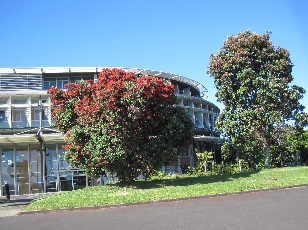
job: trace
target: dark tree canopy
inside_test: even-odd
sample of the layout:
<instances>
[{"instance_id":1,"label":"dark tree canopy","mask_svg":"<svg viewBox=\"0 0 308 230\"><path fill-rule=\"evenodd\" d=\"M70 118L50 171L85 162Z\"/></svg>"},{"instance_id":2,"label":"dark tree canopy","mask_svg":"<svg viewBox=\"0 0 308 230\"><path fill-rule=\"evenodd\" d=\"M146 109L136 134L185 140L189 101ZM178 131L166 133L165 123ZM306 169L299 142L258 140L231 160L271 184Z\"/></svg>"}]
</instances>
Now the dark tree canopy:
<instances>
[{"instance_id":1,"label":"dark tree canopy","mask_svg":"<svg viewBox=\"0 0 308 230\"><path fill-rule=\"evenodd\" d=\"M138 75L117 69L104 69L99 75L97 82L89 81L82 81L78 83L66 85L66 91L58 88L51 88L47 91L51 94L52 103L55 109L52 115L55 125L66 134L66 158L71 165L85 169L88 174L97 176L107 173L116 173L121 181L131 181L141 174L147 177L156 169L173 158L187 147L192 141L192 132L193 124L188 114L181 108L174 106L175 102L174 87L169 81L152 76Z\"/></svg>"},{"instance_id":2,"label":"dark tree canopy","mask_svg":"<svg viewBox=\"0 0 308 230\"><path fill-rule=\"evenodd\" d=\"M270 33L266 33L262 35L246 31L235 36L228 37L219 51L217 55L211 55L208 72L213 77L217 91L216 95L219 101L222 101L225 107L218 119L217 126L234 141L244 143L242 141L257 140L260 145L267 149L269 148L272 137L273 131L276 125L284 122L288 119L294 118L295 114L302 111L303 107L299 102L305 92L303 88L296 86L289 86L293 79L292 72L293 65L290 59L290 54L286 49L279 47L274 47L270 39Z\"/></svg>"}]
</instances>

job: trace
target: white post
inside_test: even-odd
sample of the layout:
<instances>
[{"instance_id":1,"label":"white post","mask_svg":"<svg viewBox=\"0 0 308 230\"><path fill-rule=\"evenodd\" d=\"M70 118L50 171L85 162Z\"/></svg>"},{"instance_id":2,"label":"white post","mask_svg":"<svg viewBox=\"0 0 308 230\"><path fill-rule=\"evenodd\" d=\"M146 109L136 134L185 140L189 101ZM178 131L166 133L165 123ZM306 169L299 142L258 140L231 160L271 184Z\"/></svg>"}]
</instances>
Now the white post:
<instances>
[{"instance_id":1,"label":"white post","mask_svg":"<svg viewBox=\"0 0 308 230\"><path fill-rule=\"evenodd\" d=\"M181 160L179 155L178 157L178 161L177 170L178 174L182 174L181 165Z\"/></svg>"}]
</instances>

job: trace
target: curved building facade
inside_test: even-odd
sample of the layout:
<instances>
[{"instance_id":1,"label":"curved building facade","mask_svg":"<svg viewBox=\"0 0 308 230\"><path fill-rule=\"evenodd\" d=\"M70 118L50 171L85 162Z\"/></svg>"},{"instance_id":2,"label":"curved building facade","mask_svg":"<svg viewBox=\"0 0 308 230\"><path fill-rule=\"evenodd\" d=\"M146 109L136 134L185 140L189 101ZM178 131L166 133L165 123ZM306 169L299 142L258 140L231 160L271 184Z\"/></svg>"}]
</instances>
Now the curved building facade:
<instances>
[{"instance_id":1,"label":"curved building facade","mask_svg":"<svg viewBox=\"0 0 308 230\"><path fill-rule=\"evenodd\" d=\"M112 67L44 67L42 68L0 68L0 144L1 162L0 167L1 195L3 195L3 188L6 181L9 185L11 195L27 194L67 190L97 184L96 180L89 178L83 171L76 168L70 168L63 158L64 152L63 146L65 136L52 126L51 117L51 104L50 97L47 93L47 89L52 86L63 88L65 84L72 83L82 79L87 80L97 80L98 73L104 68L114 68ZM116 67L126 71L169 79L175 86L175 93L177 97L176 104L185 108L191 117L195 125L194 143L173 162L161 169L168 173L185 171L188 166L194 166L196 162L196 153L207 150L216 152L216 148L220 142L220 137L215 131L215 121L220 113L219 108L207 100L207 89L199 83L183 76L157 71L133 68L126 68Z\"/></svg>"}]
</instances>

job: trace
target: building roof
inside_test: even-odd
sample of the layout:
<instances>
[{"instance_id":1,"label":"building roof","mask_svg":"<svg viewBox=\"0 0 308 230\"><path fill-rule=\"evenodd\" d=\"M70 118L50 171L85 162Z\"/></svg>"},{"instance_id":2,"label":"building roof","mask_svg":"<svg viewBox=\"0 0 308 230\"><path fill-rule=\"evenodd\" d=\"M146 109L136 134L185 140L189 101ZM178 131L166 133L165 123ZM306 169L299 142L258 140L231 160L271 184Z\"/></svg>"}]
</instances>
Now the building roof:
<instances>
[{"instance_id":1,"label":"building roof","mask_svg":"<svg viewBox=\"0 0 308 230\"><path fill-rule=\"evenodd\" d=\"M188 85L197 90L204 99L207 99L207 95L208 91L203 85L198 82L188 78L178 75L170 73L159 71L151 70L136 68L114 67L34 67L32 68L0 68L0 78L2 74L3 75L23 74L26 75L39 75L53 73L97 73L101 72L105 68L116 68L121 69L128 72L133 72L137 74L151 75L180 82Z\"/></svg>"}]
</instances>

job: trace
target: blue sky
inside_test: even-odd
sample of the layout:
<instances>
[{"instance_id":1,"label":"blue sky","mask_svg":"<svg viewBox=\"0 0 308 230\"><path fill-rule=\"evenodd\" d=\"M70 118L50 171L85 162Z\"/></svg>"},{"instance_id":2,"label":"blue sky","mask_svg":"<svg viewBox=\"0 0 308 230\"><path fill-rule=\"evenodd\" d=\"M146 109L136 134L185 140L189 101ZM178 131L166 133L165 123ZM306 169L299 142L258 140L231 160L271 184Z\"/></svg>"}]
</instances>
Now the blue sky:
<instances>
[{"instance_id":1,"label":"blue sky","mask_svg":"<svg viewBox=\"0 0 308 230\"><path fill-rule=\"evenodd\" d=\"M248 29L262 35L267 29L272 31L271 39L274 46L280 46L289 50L294 66L293 70L294 84L302 86L308 91L308 83L306 79L308 63L308 47L306 43L308 36L308 0L168 0L51 0L0 0L0 67L6 67L81 66L95 66L143 68L178 74L195 80L204 85L209 91L209 101L216 103L214 83L212 78L206 73L210 55L216 54L223 44L228 35L235 35ZM308 94L302 102L308 108Z\"/></svg>"}]
</instances>

